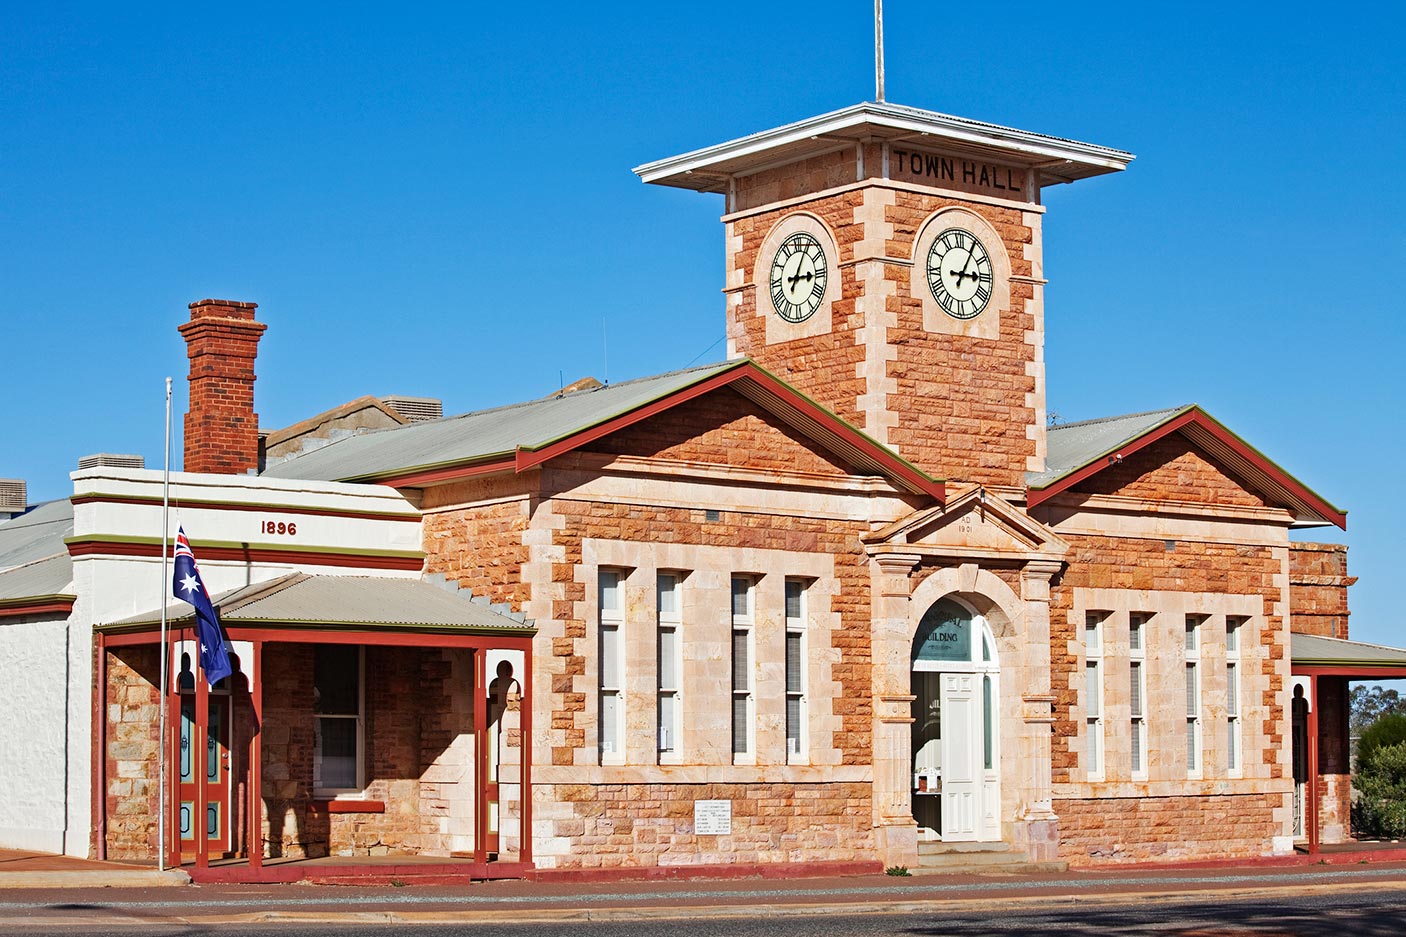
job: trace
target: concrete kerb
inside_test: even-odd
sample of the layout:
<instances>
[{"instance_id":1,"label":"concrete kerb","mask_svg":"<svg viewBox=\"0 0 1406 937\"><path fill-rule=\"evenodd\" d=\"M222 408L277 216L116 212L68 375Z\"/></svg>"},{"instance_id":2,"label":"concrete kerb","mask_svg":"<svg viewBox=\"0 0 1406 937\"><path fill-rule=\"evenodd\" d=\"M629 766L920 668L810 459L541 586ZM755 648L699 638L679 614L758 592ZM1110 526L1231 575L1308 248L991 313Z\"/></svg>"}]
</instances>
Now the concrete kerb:
<instances>
[{"instance_id":1,"label":"concrete kerb","mask_svg":"<svg viewBox=\"0 0 1406 937\"><path fill-rule=\"evenodd\" d=\"M154 869L101 869L76 871L72 870L22 871L0 873L0 889L96 888L119 887L143 887L189 885L191 880L186 872L178 870L159 871Z\"/></svg>"}]
</instances>

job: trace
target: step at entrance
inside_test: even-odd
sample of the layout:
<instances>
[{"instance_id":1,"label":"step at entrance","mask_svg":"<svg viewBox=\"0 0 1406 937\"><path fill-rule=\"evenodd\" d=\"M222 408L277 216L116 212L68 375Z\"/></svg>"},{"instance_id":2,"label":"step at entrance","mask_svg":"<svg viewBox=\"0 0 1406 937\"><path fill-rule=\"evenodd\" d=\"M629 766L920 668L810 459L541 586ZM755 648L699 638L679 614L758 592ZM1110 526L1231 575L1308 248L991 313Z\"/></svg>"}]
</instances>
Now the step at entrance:
<instances>
[{"instance_id":1,"label":"step at entrance","mask_svg":"<svg viewBox=\"0 0 1406 937\"><path fill-rule=\"evenodd\" d=\"M1018 874L1063 871L1067 869L1066 862L1033 862L1023 851L1019 851L1004 843L946 843L938 841L923 841L918 844L919 867L911 870L914 874Z\"/></svg>"}]
</instances>

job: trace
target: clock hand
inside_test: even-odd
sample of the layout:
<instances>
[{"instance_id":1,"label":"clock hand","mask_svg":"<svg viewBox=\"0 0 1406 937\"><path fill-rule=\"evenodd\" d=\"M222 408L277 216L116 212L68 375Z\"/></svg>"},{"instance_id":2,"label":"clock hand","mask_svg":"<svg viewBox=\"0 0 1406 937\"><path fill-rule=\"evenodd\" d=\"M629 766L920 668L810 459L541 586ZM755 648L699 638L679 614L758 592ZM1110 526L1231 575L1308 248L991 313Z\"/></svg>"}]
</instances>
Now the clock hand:
<instances>
[{"instance_id":1,"label":"clock hand","mask_svg":"<svg viewBox=\"0 0 1406 937\"><path fill-rule=\"evenodd\" d=\"M969 250L966 262L960 272L953 271L957 281L957 285L959 288L966 277L970 277L975 281L978 277L978 272L968 272L974 259L975 253L975 245Z\"/></svg>"}]
</instances>

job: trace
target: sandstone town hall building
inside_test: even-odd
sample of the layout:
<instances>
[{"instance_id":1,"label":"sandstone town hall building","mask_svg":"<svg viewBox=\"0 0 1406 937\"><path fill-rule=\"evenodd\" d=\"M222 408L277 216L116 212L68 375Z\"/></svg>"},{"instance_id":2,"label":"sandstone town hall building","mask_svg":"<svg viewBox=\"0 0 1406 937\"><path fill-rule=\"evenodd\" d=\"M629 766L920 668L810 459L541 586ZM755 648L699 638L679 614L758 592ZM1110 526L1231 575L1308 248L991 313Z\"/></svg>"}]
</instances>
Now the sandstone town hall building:
<instances>
[{"instance_id":1,"label":"sandstone town hall building","mask_svg":"<svg viewBox=\"0 0 1406 937\"><path fill-rule=\"evenodd\" d=\"M172 490L238 659L238 673L211 690L192 672L189 609L176 604L167 693L159 671L160 472L99 461L74 473L74 495L0 524L0 669L66 667L64 703L45 698L0 716L7 732L48 725L66 740L62 757L28 773L0 764L8 794L0 837L99 857L149 859L156 853L158 762L170 768L170 859L209 875L275 880L317 857L431 857L478 877L608 867L868 869L970 861L984 853L1075 863L1265 855L1347 838L1346 679L1399 673L1406 654L1347 641L1345 548L1290 540L1294 527L1344 527L1346 514L1194 403L1153 412L1047 425L1042 190L1127 168L1128 152L882 102L861 104L639 167L643 181L723 196L725 362L603 386L590 384L508 407L422 421L372 397L261 435L254 403L255 356L266 326L250 302L198 301L183 326L191 361L185 461ZM154 739L163 704L174 729L164 752Z\"/></svg>"}]
</instances>

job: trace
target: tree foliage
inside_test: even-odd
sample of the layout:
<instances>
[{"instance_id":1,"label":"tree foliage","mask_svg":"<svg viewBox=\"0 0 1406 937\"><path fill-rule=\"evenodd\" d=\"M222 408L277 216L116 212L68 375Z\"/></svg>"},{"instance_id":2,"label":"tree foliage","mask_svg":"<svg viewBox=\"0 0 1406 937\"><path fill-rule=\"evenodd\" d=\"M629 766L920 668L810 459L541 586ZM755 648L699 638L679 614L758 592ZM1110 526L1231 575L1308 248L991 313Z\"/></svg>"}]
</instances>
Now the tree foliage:
<instances>
[{"instance_id":1,"label":"tree foliage","mask_svg":"<svg viewBox=\"0 0 1406 937\"><path fill-rule=\"evenodd\" d=\"M1352 807L1353 828L1356 835L1395 839L1406 837L1406 741L1377 747L1369 765L1360 769L1354 783L1360 795Z\"/></svg>"},{"instance_id":2,"label":"tree foliage","mask_svg":"<svg viewBox=\"0 0 1406 937\"><path fill-rule=\"evenodd\" d=\"M1350 717L1350 734L1359 737L1374 723L1383 716L1390 714L1406 714L1406 698L1402 698L1397 690L1374 685L1357 684L1352 687L1349 695Z\"/></svg>"},{"instance_id":3,"label":"tree foliage","mask_svg":"<svg viewBox=\"0 0 1406 937\"><path fill-rule=\"evenodd\" d=\"M1373 773L1376 758L1380 750L1406 742L1406 714L1396 713L1389 713L1382 716L1366 728L1359 737L1357 745L1358 771L1360 775Z\"/></svg>"}]
</instances>

